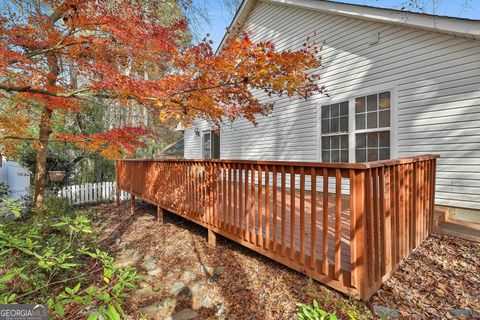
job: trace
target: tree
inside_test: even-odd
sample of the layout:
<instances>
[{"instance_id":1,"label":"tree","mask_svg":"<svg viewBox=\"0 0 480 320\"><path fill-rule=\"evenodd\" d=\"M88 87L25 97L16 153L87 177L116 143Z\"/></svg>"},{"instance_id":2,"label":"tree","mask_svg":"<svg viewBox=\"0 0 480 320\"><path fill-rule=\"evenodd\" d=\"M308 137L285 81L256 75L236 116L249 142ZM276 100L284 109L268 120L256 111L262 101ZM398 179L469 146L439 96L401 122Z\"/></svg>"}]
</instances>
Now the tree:
<instances>
[{"instance_id":1,"label":"tree","mask_svg":"<svg viewBox=\"0 0 480 320\"><path fill-rule=\"evenodd\" d=\"M48 144L53 141L68 143L86 151L98 153L107 158L118 158L124 155L131 155L143 144L141 139L149 135L149 131L142 127L126 126L88 134L77 134L70 132L56 132L54 123L60 114L62 121L74 121L76 116L94 108L99 98L120 109L141 106L162 122L181 121L187 125L194 119L203 118L217 125L226 119L245 118L255 123L255 115L268 113L274 105L270 102L262 102L253 95L252 91L261 90L270 95L298 95L307 98L316 91L322 90L317 84L318 74L310 71L319 67L318 50L314 42L306 43L303 50L278 52L272 42L253 43L248 34L238 29L218 54L214 53L208 38L196 45L186 45L183 36L188 26L185 19L163 20L155 12L162 9L162 2L149 2L154 7L147 10L136 2L125 0L36 0L4 3L7 8L0 18L0 99L4 102L0 119L0 140L3 155L15 152L18 141L31 141L36 151L34 204L38 206L42 201L45 190L46 162Z\"/></svg>"}]
</instances>

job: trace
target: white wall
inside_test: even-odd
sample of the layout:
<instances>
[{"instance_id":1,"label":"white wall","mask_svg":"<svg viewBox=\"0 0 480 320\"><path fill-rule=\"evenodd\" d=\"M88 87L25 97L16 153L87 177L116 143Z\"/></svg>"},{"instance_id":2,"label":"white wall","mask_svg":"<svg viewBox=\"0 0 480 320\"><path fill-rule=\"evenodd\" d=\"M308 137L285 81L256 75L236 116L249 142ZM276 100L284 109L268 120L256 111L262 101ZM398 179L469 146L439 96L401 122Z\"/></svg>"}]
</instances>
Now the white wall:
<instances>
[{"instance_id":1,"label":"white wall","mask_svg":"<svg viewBox=\"0 0 480 320\"><path fill-rule=\"evenodd\" d=\"M344 99L381 88L394 88L397 96L393 111L396 115L393 129L395 138L394 155L402 157L428 153L440 154L437 176L437 204L474 208L480 208L480 101L480 41L433 33L400 26L384 24L306 10L289 6L260 2L252 9L245 26L252 31L255 40L273 40L279 49L300 49L308 36L312 36L316 30L318 41L323 42L323 67L319 70L321 77L320 83L326 87L331 98L319 94L307 101L297 99L277 98L275 109L269 116L258 119L258 128L244 121L238 121L231 125L224 125L221 136L221 157L225 159L250 159L304 161L319 161L319 143L317 135L319 129L317 109L323 104ZM195 158L198 153L195 139L186 140L186 157ZM372 32L380 32L380 42L370 46L368 39ZM260 94L261 99L269 98Z\"/></svg>"},{"instance_id":2,"label":"white wall","mask_svg":"<svg viewBox=\"0 0 480 320\"><path fill-rule=\"evenodd\" d=\"M206 130L210 130L212 129L210 125L207 121L201 120L197 120L190 128L186 128L184 135L185 141L185 155L184 155L186 159L201 159L202 157L201 150L201 146L202 132ZM196 134L195 131L198 131L199 135Z\"/></svg>"}]
</instances>

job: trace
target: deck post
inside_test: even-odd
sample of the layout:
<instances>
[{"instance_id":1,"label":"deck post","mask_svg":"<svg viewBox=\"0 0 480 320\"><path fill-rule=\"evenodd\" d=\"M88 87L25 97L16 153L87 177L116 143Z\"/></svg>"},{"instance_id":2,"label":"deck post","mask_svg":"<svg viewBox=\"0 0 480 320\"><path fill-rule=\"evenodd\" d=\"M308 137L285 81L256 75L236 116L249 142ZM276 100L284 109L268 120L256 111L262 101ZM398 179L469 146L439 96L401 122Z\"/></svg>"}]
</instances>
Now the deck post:
<instances>
[{"instance_id":1,"label":"deck post","mask_svg":"<svg viewBox=\"0 0 480 320\"><path fill-rule=\"evenodd\" d=\"M118 185L118 181L117 180L116 191L116 206L119 207L120 205L120 190Z\"/></svg>"},{"instance_id":2,"label":"deck post","mask_svg":"<svg viewBox=\"0 0 480 320\"><path fill-rule=\"evenodd\" d=\"M133 195L131 195L131 199L130 212L132 215L135 213L135 196Z\"/></svg>"},{"instance_id":3,"label":"deck post","mask_svg":"<svg viewBox=\"0 0 480 320\"><path fill-rule=\"evenodd\" d=\"M116 206L119 207L120 205L120 196L119 179L119 171L118 169L119 163L118 159L116 162L116 181L115 179L116 186L115 190L116 194Z\"/></svg>"},{"instance_id":4,"label":"deck post","mask_svg":"<svg viewBox=\"0 0 480 320\"><path fill-rule=\"evenodd\" d=\"M210 229L208 229L208 244L212 247L216 247L216 241L217 237L215 232L214 232Z\"/></svg>"},{"instance_id":5,"label":"deck post","mask_svg":"<svg viewBox=\"0 0 480 320\"><path fill-rule=\"evenodd\" d=\"M157 206L157 222L159 222L162 226L164 223L164 212L163 208L162 208L159 206Z\"/></svg>"}]
</instances>

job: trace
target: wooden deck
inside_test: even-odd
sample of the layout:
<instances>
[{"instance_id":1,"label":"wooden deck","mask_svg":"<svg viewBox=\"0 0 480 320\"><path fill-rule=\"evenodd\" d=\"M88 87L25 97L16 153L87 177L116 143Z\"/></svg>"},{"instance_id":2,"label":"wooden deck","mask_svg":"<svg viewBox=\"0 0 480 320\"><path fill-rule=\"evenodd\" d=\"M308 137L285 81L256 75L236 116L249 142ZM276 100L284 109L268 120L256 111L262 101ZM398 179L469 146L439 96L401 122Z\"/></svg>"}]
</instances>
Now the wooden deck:
<instances>
[{"instance_id":1,"label":"wooden deck","mask_svg":"<svg viewBox=\"0 0 480 320\"><path fill-rule=\"evenodd\" d=\"M312 250L315 250L315 256L319 257L323 255L323 241L325 236L328 261L331 265L335 260L336 227L335 204L335 195L327 193L328 203L326 208L328 220L324 235L323 220L316 217L323 217L323 193L317 192L314 198L316 203L314 214L312 216L311 191L305 191L304 197L305 205L303 218L300 212L300 207L295 205L301 203L301 196L299 190L294 189L294 202L292 202L291 189L286 190L284 212L280 201L276 204L270 199L267 204L266 198L267 194L265 186L263 186L259 197L258 195L258 185L255 185L255 192L262 201L259 215L258 201L254 207L253 215L255 222L251 219L247 222L256 227L245 228L245 219L235 224L233 213L240 210L240 205L227 207L225 213L227 217L227 227L240 226L234 231L245 239L259 246L270 244L270 250L281 252L283 247L284 256L289 256L285 252L303 252L312 255ZM341 262L340 269L350 270L350 232L349 197L343 194L341 199L342 205L340 224L341 231L340 235L341 255ZM239 195L239 202L245 202L245 196ZM281 192L277 190L276 195L277 200L281 198ZM268 213L275 211L274 205L276 205L276 216ZM275 197L269 189L269 198ZM231 204L234 202L227 199L227 203ZM295 250L291 251L292 242ZM236 185L243 188L247 185ZM284 242L282 242L282 234L284 234ZM224 214L221 208L219 214ZM302 218L305 223L299 223ZM300 230L302 225L305 230Z\"/></svg>"},{"instance_id":2,"label":"wooden deck","mask_svg":"<svg viewBox=\"0 0 480 320\"><path fill-rule=\"evenodd\" d=\"M415 158L365 164L295 163L238 161L150 160L122 160L117 162L117 181L119 188L159 207L159 215L165 209L182 216L209 229L209 235L219 234L316 279L336 289L367 300L396 267L431 231L433 208L435 166L436 156L424 156Z\"/></svg>"}]
</instances>

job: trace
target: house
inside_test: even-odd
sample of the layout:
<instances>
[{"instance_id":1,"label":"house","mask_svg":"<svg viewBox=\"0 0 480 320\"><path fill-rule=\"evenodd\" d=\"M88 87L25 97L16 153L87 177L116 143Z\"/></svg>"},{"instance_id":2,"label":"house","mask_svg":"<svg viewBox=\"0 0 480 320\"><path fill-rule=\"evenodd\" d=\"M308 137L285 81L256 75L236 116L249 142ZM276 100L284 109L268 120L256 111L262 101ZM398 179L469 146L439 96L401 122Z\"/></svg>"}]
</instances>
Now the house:
<instances>
[{"instance_id":1,"label":"house","mask_svg":"<svg viewBox=\"0 0 480 320\"><path fill-rule=\"evenodd\" d=\"M245 120L223 124L219 137L205 121L199 121L185 131L185 159L213 158L247 160L301 161L312 162L362 162L427 154L439 154L436 185L436 204L454 207L480 209L480 21L415 13L328 1L308 0L244 0L231 25L242 25L251 32L255 41L272 40L279 49L300 49L309 36L323 44L322 53L321 84L326 86L328 95L319 94L307 100L259 96L260 99L275 99L276 105L271 115L258 118L257 128Z\"/></svg>"},{"instance_id":2,"label":"house","mask_svg":"<svg viewBox=\"0 0 480 320\"><path fill-rule=\"evenodd\" d=\"M170 158L168 159L175 158L183 158L184 156L184 139L182 138L164 148L164 150L160 153L160 157L163 158Z\"/></svg>"}]
</instances>

